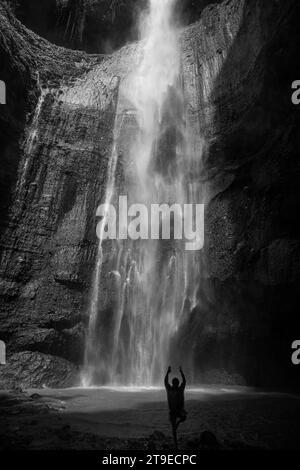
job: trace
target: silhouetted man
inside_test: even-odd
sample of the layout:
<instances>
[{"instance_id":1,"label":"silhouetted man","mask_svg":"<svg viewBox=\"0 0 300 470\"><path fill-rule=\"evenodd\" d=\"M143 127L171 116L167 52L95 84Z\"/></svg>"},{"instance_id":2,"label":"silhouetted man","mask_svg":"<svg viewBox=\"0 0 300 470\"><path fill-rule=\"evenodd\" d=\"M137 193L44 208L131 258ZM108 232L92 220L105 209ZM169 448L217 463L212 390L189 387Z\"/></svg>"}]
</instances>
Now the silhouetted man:
<instances>
[{"instance_id":1,"label":"silhouetted man","mask_svg":"<svg viewBox=\"0 0 300 470\"><path fill-rule=\"evenodd\" d=\"M184 408L184 392L186 384L186 380L183 372L181 367L179 368L182 379L181 385L180 386L178 378L173 378L172 383L172 387L169 383L169 375L171 372L171 367L169 366L167 373L165 377L165 386L167 393L168 402L170 413L170 421L172 425L172 429L176 448L177 446L177 429L180 423L184 422L186 420L187 414Z\"/></svg>"}]
</instances>

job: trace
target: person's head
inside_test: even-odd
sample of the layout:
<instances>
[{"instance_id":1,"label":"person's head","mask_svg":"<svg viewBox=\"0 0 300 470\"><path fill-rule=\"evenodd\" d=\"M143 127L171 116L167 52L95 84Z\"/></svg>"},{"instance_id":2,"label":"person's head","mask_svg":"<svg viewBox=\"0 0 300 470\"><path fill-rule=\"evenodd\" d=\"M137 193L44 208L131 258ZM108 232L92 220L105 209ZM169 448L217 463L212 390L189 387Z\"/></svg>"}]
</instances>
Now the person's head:
<instances>
[{"instance_id":1,"label":"person's head","mask_svg":"<svg viewBox=\"0 0 300 470\"><path fill-rule=\"evenodd\" d=\"M178 388L179 386L179 382L178 378L173 378L172 381L173 388Z\"/></svg>"}]
</instances>

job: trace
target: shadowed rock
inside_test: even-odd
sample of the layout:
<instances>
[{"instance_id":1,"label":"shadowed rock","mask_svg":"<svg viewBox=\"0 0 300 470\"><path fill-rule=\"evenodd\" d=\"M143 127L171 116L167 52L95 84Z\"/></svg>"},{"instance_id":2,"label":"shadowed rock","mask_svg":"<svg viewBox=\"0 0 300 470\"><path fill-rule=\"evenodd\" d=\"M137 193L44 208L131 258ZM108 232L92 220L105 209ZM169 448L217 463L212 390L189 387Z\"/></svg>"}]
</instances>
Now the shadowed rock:
<instances>
[{"instance_id":1,"label":"shadowed rock","mask_svg":"<svg viewBox=\"0 0 300 470\"><path fill-rule=\"evenodd\" d=\"M0 373L0 384L1 388L9 389L13 389L16 383L23 388L41 388L42 386L53 387L70 387L76 385L78 369L71 363L58 357L31 352L21 352L13 355L9 357L6 366L1 366Z\"/></svg>"}]
</instances>

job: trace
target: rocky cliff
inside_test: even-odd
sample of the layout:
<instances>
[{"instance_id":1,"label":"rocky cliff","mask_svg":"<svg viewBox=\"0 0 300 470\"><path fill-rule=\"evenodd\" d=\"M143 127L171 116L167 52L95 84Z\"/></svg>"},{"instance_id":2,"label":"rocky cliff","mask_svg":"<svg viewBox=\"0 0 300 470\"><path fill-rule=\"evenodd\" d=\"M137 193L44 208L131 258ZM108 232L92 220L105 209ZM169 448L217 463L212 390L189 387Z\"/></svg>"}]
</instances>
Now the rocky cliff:
<instances>
[{"instance_id":1,"label":"rocky cliff","mask_svg":"<svg viewBox=\"0 0 300 470\"><path fill-rule=\"evenodd\" d=\"M212 6L205 10L200 22L188 28L183 35L184 67L187 82L193 85L190 102L197 117L202 134L207 138L207 149L204 155L203 179L207 181L211 197L206 214L206 235L208 242L203 253L207 277L199 283L199 306L191 313L179 335L181 351L188 351L194 336L194 363L200 366L203 381L223 380L229 373L237 373L249 383L257 385L285 385L297 383L297 371L291 364L290 355L292 338L299 329L299 317L297 312L299 273L299 233L296 220L299 209L299 161L297 156L299 145L299 112L291 103L291 84L297 75L298 59L295 52L299 39L297 20L299 9L295 2L268 2L246 1L242 2L225 2L218 7ZM196 74L196 84L189 76L191 72ZM218 371L223 369L225 374L218 379Z\"/></svg>"},{"instance_id":2,"label":"rocky cliff","mask_svg":"<svg viewBox=\"0 0 300 470\"><path fill-rule=\"evenodd\" d=\"M58 45L84 50L90 53L110 52L130 41L138 38L137 18L147 6L147 0L21 0L6 0L22 23L42 37ZM198 19L204 7L211 3L220 3L221 0L183 0L177 3L177 13L181 23L191 23Z\"/></svg>"},{"instance_id":3,"label":"rocky cliff","mask_svg":"<svg viewBox=\"0 0 300 470\"><path fill-rule=\"evenodd\" d=\"M297 20L299 6L296 0L269 1L267 5L261 0L228 0L223 3L209 6L201 13L191 1L186 3L187 26L181 32L181 54L184 90L190 124L205 143L198 174L207 190L205 250L202 254L203 275L199 281L198 306L191 311L187 305L186 315L173 345L173 358L184 364L195 381L242 383L257 385L296 385L296 372L290 362L290 347L300 323L297 315L300 247L296 222L300 199L298 182L299 114L292 105L290 88L299 68L297 50L300 43ZM3 4L0 8L0 47L1 79L6 81L8 89L8 105L0 108L1 195L0 338L7 343L8 365L0 369L0 381L8 387L18 382L25 386L63 386L76 383L78 368L82 362L88 300L97 247L95 213L104 191L107 165L111 151L119 85L135 63L137 45L133 43L110 55L89 55L56 46L26 29ZM73 2L60 2L63 10ZM82 47L95 53L94 46ZM79 41L84 44L84 28Z\"/></svg>"},{"instance_id":4,"label":"rocky cliff","mask_svg":"<svg viewBox=\"0 0 300 470\"><path fill-rule=\"evenodd\" d=\"M96 53L107 52L123 45L127 41L137 36L136 23L136 18L140 9L144 7L146 2L134 0L25 0L20 1L8 0L14 9L15 13L22 23L42 37L58 45L62 45L75 49L82 49L90 53Z\"/></svg>"}]
</instances>

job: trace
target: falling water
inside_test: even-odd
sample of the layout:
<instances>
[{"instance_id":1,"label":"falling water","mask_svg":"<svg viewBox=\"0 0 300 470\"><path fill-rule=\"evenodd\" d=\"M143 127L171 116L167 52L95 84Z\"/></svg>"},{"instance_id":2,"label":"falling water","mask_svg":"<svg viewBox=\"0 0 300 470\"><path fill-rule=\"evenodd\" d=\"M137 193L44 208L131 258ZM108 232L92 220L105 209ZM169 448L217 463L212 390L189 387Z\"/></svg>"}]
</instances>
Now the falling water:
<instances>
[{"instance_id":1,"label":"falling water","mask_svg":"<svg viewBox=\"0 0 300 470\"><path fill-rule=\"evenodd\" d=\"M104 225L101 234L100 232L96 264L94 274L89 316L89 324L85 354L85 367L82 378L83 386L91 385L91 382L97 369L97 359L98 339L95 333L97 324L98 308L100 289L100 280L102 271L103 255L103 235ZM111 204L115 188L115 176L118 157L116 143L118 139L119 121L119 115L117 111L114 128L113 145L112 154L108 165L107 182L105 201L106 209Z\"/></svg>"},{"instance_id":2,"label":"falling water","mask_svg":"<svg viewBox=\"0 0 300 470\"><path fill-rule=\"evenodd\" d=\"M22 173L18 184L17 193L20 200L23 196L22 191L26 181L28 168L29 168L30 160L32 159L33 151L35 145L38 137L38 129L40 116L44 101L46 96L48 92L48 88L42 88L40 84L39 75L37 73L37 85L40 93L33 117L29 132L24 144L24 163L22 166Z\"/></svg>"},{"instance_id":3,"label":"falling water","mask_svg":"<svg viewBox=\"0 0 300 470\"><path fill-rule=\"evenodd\" d=\"M197 278L199 271L198 253L185 251L183 240L139 240L135 241L121 240L115 243L104 240L101 233L91 295L90 316L82 381L85 386L106 383L128 385L153 385L160 381L170 356L170 345L185 315L187 305L191 309L196 302ZM149 10L141 22L141 38L138 66L120 86L119 95L125 105L122 119L118 110L114 133L114 144L108 171L105 204L115 203L120 195L127 195L129 204L142 203L149 208L152 203L201 203L201 189L192 179L194 160L189 149L187 123L182 80L180 72L180 55L177 30L173 21L175 0L150 0ZM127 127L127 151L122 163L123 173L121 180L116 175L122 128Z\"/></svg>"}]
</instances>

